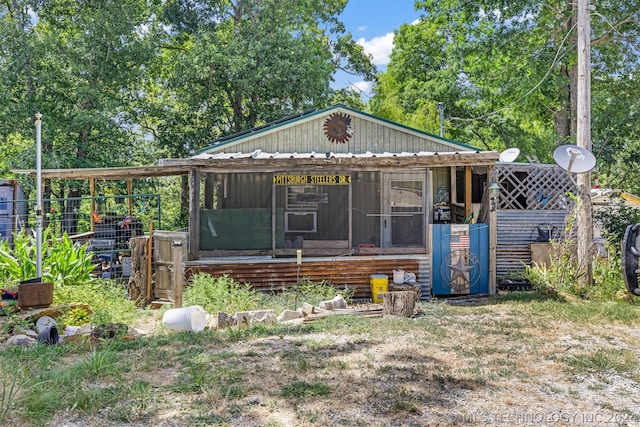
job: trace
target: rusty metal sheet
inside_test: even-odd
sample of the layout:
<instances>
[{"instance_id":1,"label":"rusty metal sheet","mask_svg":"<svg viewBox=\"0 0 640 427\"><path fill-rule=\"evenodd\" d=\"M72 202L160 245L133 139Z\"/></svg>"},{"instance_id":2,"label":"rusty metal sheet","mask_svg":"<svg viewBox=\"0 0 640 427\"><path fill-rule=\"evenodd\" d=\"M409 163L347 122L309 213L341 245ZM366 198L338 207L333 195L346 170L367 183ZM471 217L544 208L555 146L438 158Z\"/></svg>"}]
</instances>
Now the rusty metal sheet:
<instances>
[{"instance_id":1,"label":"rusty metal sheet","mask_svg":"<svg viewBox=\"0 0 640 427\"><path fill-rule=\"evenodd\" d=\"M187 264L186 273L187 278L199 272L209 273L215 276L227 275L237 281L244 283L249 283L257 290L266 292L294 285L299 279L306 278L312 281L317 282L326 280L338 288L348 286L355 290L354 299L371 299L370 276L374 274L387 274L392 281L393 269L400 269L416 274L417 279L424 291L428 288L428 279L422 276L428 276L428 257L417 257L409 259L380 259L351 257L351 258L335 258L324 261L307 261L298 266L294 258L289 262L270 262L270 260L236 263L231 260L224 264L217 263L207 264L202 261L195 263ZM428 299L428 294L421 297Z\"/></svg>"}]
</instances>

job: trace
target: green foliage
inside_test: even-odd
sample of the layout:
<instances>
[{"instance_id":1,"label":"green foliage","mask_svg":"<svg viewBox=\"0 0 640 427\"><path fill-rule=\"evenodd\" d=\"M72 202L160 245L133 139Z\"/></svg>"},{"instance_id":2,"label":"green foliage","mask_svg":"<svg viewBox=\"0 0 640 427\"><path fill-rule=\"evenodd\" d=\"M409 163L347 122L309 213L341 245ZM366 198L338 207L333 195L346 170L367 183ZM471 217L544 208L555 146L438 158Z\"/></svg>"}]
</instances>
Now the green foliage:
<instances>
[{"instance_id":1,"label":"green foliage","mask_svg":"<svg viewBox=\"0 0 640 427\"><path fill-rule=\"evenodd\" d=\"M445 111L445 136L478 147L502 150L515 142L524 155L536 155L541 161L550 162L553 151L560 142L570 143L575 137L577 63L575 3L533 0L514 0L509 2L454 0L418 0L414 6L422 13L419 23L401 26L395 33L394 46L387 69L377 80L376 93L370 104L372 113L407 124L423 120L419 127L433 133L438 131L436 103L443 102ZM638 52L608 34L619 26L625 28L616 35L623 36L640 32L639 21L629 22L629 10L637 6L635 1L600 4L592 17L591 29L594 41L592 57L598 57L598 66L592 69L591 95L593 100L592 127L594 151L598 153L601 183L609 185L639 188L638 172L640 126L637 120L629 120L629 113L638 109Z\"/></svg>"},{"instance_id":2,"label":"green foliage","mask_svg":"<svg viewBox=\"0 0 640 427\"><path fill-rule=\"evenodd\" d=\"M619 301L625 301L636 302L626 291L621 264L621 259L612 250L607 258L598 258L593 263L593 285L586 287L579 285L579 273L575 260L572 256L570 243L564 244L554 243L550 266L538 265L526 266L526 277L537 286L538 292L551 296L570 296L585 300L604 302Z\"/></svg>"},{"instance_id":3,"label":"green foliage","mask_svg":"<svg viewBox=\"0 0 640 427\"><path fill-rule=\"evenodd\" d=\"M200 273L191 276L188 284L185 288L183 298L185 306L196 305L200 305L209 313L225 312L230 313L258 308L258 303L260 300L260 296L258 292L252 289L251 285L247 283L243 284L234 280L227 275L216 277L206 273Z\"/></svg>"},{"instance_id":4,"label":"green foliage","mask_svg":"<svg viewBox=\"0 0 640 427\"><path fill-rule=\"evenodd\" d=\"M76 245L65 232L61 238L55 238L50 228L46 228L43 232L42 239L42 280L60 285L72 285L92 280L91 272L95 266L92 260L92 253L87 251L87 247ZM22 229L13 233L13 240L11 244L6 240L0 241L0 280L13 283L36 278L36 252L37 248L35 232Z\"/></svg>"},{"instance_id":5,"label":"green foliage","mask_svg":"<svg viewBox=\"0 0 640 427\"><path fill-rule=\"evenodd\" d=\"M620 195L611 197L615 202L614 206L603 210L594 210L593 215L595 222L602 230L603 237L619 252L626 228L630 225L640 223L640 210L634 207L625 205L624 200Z\"/></svg>"},{"instance_id":6,"label":"green foliage","mask_svg":"<svg viewBox=\"0 0 640 427\"><path fill-rule=\"evenodd\" d=\"M91 314L85 308L81 307L74 307L64 313L56 319L59 326L59 329L64 330L68 326L81 326L91 322Z\"/></svg>"},{"instance_id":7,"label":"green foliage","mask_svg":"<svg viewBox=\"0 0 640 427\"><path fill-rule=\"evenodd\" d=\"M141 313L136 306L136 302L128 299L127 292L123 284L111 280L97 279L92 281L77 284L73 286L64 286L54 288L53 304L62 304L74 302L83 303L89 305L94 311L89 317L90 323L98 324L103 323L117 322L126 324L139 317Z\"/></svg>"}]
</instances>

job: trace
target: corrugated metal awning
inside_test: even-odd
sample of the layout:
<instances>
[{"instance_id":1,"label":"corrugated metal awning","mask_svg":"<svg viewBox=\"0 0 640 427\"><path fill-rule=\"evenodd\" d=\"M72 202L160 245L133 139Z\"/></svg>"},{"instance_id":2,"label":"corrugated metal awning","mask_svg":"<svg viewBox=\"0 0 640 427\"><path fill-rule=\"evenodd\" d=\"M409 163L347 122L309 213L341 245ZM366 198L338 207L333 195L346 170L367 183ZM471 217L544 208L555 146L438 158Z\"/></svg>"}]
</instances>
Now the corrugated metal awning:
<instances>
[{"instance_id":1,"label":"corrugated metal awning","mask_svg":"<svg viewBox=\"0 0 640 427\"><path fill-rule=\"evenodd\" d=\"M460 152L401 152L397 153L387 152L378 153L368 152L356 154L350 153L318 153L314 152L306 153L285 153L275 152L271 153L260 150L256 150L252 152L238 152L202 153L187 159L163 159L158 163L162 166L169 166L201 169L206 171L229 172L240 172L290 170L309 168L331 168L337 170L395 169L404 167L415 168L453 166L493 165L499 158L499 152L458 151Z\"/></svg>"}]
</instances>

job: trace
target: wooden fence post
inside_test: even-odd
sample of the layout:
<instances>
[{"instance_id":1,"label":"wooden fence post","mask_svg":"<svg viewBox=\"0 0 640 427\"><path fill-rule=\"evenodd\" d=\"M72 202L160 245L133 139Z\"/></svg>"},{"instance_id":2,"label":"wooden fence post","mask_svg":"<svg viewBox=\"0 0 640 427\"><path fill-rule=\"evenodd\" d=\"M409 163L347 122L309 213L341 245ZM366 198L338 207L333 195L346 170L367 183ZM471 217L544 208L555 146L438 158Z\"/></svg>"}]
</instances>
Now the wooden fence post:
<instances>
[{"instance_id":1,"label":"wooden fence post","mask_svg":"<svg viewBox=\"0 0 640 427\"><path fill-rule=\"evenodd\" d=\"M172 245L173 275L173 308L182 308L183 285L184 275L184 266L182 252L182 242L175 240Z\"/></svg>"}]
</instances>

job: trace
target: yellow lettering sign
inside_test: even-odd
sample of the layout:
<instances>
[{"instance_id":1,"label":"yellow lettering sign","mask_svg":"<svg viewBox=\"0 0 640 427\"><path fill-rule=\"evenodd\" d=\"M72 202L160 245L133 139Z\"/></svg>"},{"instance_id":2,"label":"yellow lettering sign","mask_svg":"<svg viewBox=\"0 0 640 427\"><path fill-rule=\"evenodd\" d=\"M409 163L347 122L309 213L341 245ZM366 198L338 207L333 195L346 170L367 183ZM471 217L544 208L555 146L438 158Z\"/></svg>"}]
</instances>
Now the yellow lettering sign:
<instances>
[{"instance_id":1,"label":"yellow lettering sign","mask_svg":"<svg viewBox=\"0 0 640 427\"><path fill-rule=\"evenodd\" d=\"M291 186L300 185L347 185L351 184L351 175L273 175L273 185L287 185Z\"/></svg>"}]
</instances>

